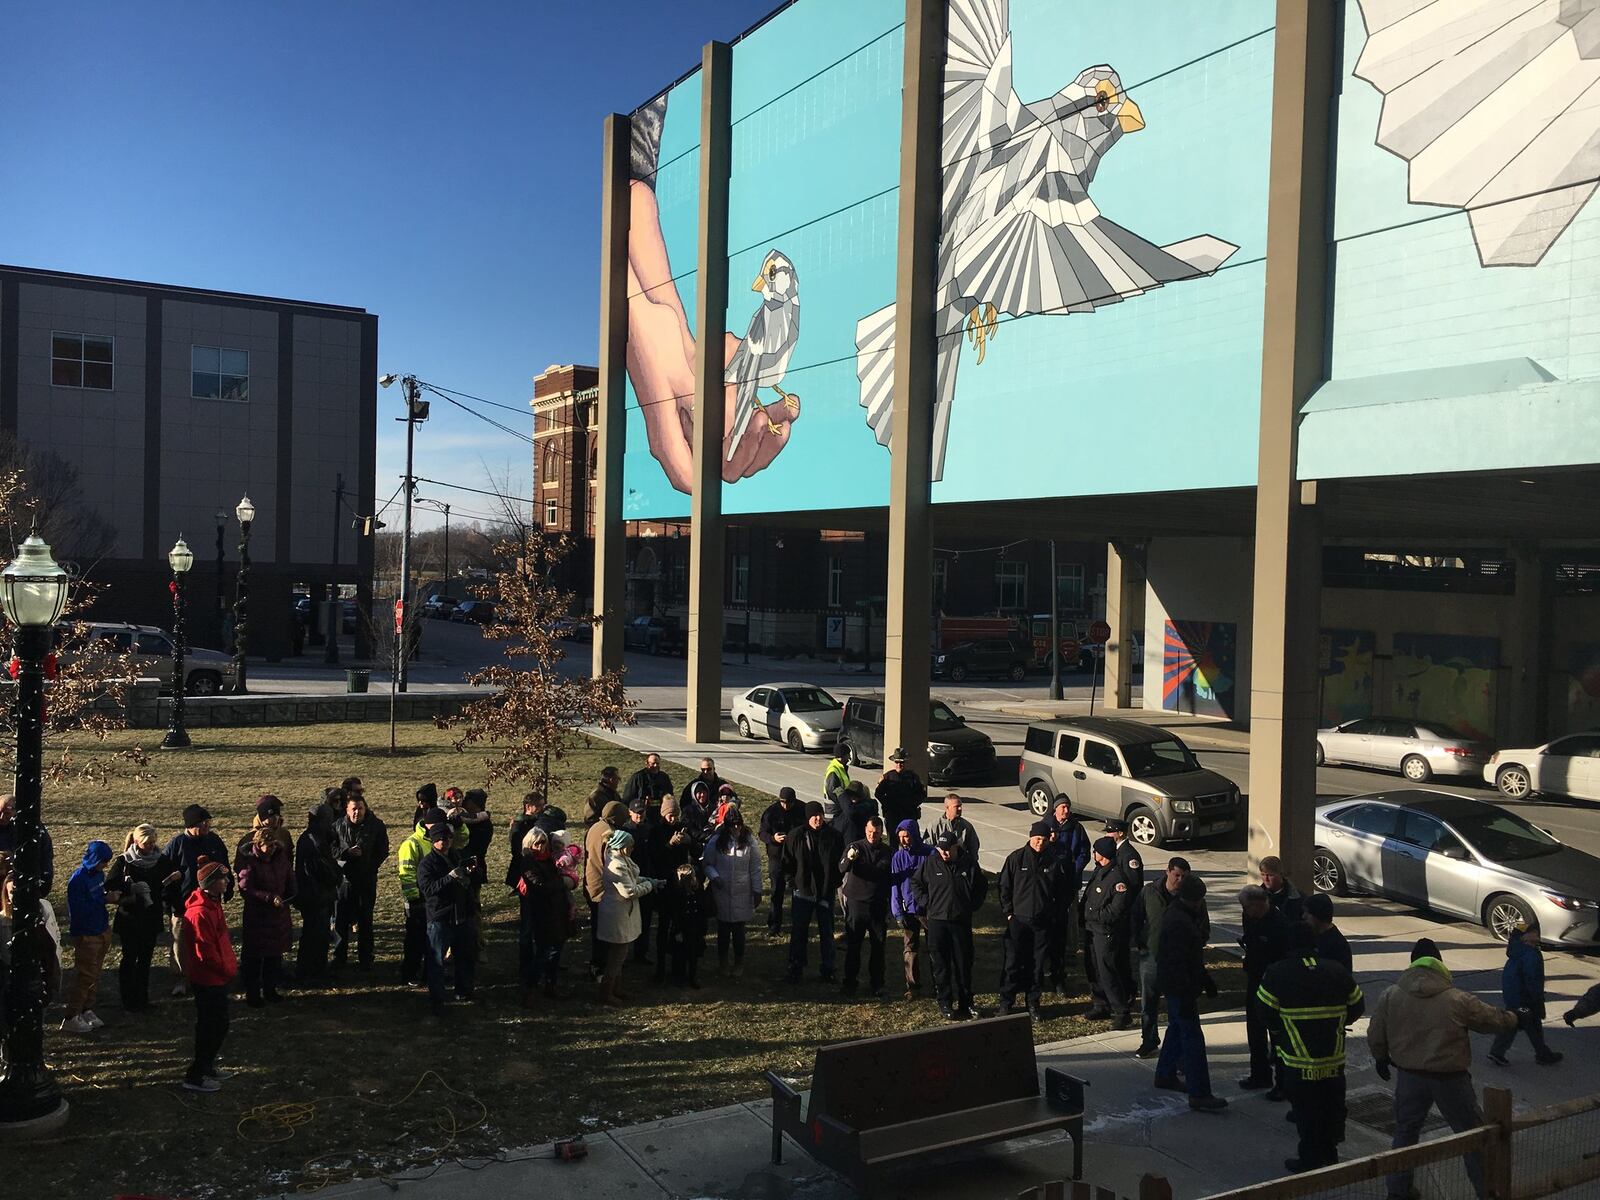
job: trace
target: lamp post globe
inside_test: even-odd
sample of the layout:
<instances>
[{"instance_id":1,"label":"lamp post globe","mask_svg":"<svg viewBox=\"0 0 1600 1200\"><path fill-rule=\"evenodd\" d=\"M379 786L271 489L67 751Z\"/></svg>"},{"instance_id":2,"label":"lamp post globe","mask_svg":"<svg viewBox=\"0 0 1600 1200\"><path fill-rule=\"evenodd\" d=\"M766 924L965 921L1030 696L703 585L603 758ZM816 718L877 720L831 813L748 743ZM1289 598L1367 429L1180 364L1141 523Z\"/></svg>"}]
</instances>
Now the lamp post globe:
<instances>
[{"instance_id":1,"label":"lamp post globe","mask_svg":"<svg viewBox=\"0 0 1600 1200\"><path fill-rule=\"evenodd\" d=\"M235 514L241 526L247 526L255 519L256 509L249 497L245 495L236 507Z\"/></svg>"},{"instance_id":2,"label":"lamp post globe","mask_svg":"<svg viewBox=\"0 0 1600 1200\"><path fill-rule=\"evenodd\" d=\"M169 728L161 743L163 749L188 748L191 744L185 720L187 680L186 671L186 599L184 589L187 575L193 564L194 556L181 534L167 557L174 578L169 585L173 608L172 639L172 696Z\"/></svg>"},{"instance_id":3,"label":"lamp post globe","mask_svg":"<svg viewBox=\"0 0 1600 1200\"><path fill-rule=\"evenodd\" d=\"M65 611L70 588L70 575L54 561L48 545L34 532L22 543L13 561L0 573L0 607L11 626L16 685L11 702L17 741L15 763L15 808L16 852L8 885L14 889L11 971L6 986L5 1006L10 1027L6 1034L4 1067L0 1069L0 1135L44 1132L59 1126L66 1119L67 1105L45 1063L43 1030L45 967L39 940L46 935L41 909L43 890L42 755L46 662L52 648L53 627Z\"/></svg>"},{"instance_id":4,"label":"lamp post globe","mask_svg":"<svg viewBox=\"0 0 1600 1200\"><path fill-rule=\"evenodd\" d=\"M256 515L256 508L246 493L236 507L235 513L240 525L240 561L234 610L235 623L234 634L234 652L235 676L232 690L234 694L247 694L246 661L249 557L248 549L251 527Z\"/></svg>"}]
</instances>

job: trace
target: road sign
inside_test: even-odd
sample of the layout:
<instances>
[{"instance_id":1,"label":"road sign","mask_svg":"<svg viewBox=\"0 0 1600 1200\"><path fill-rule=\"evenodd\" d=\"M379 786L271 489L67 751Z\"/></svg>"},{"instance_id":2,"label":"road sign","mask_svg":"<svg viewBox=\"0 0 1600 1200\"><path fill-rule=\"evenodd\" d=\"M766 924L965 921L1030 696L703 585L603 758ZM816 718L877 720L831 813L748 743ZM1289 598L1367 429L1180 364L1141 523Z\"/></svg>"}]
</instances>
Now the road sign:
<instances>
[{"instance_id":1,"label":"road sign","mask_svg":"<svg viewBox=\"0 0 1600 1200\"><path fill-rule=\"evenodd\" d=\"M1093 644L1103 644L1109 641L1112 633L1110 626L1104 621L1096 621L1089 627L1088 640Z\"/></svg>"},{"instance_id":2,"label":"road sign","mask_svg":"<svg viewBox=\"0 0 1600 1200\"><path fill-rule=\"evenodd\" d=\"M397 636L404 632L404 623L405 617L403 600L397 599L394 603L394 629Z\"/></svg>"}]
</instances>

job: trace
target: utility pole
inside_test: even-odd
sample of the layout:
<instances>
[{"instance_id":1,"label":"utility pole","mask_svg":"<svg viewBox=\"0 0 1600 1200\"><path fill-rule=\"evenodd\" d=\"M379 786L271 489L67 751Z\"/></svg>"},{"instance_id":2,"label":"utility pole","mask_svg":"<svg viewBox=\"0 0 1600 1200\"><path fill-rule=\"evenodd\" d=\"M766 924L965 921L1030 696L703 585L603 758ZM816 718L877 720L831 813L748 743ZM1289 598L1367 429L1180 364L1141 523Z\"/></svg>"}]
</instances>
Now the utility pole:
<instances>
[{"instance_id":1,"label":"utility pole","mask_svg":"<svg viewBox=\"0 0 1600 1200\"><path fill-rule=\"evenodd\" d=\"M444 518L443 572L445 588L445 595L449 594L451 577L450 572L450 553L449 549L450 521L450 504L442 502L442 509Z\"/></svg>"},{"instance_id":2,"label":"utility pole","mask_svg":"<svg viewBox=\"0 0 1600 1200\"><path fill-rule=\"evenodd\" d=\"M1051 668L1050 696L1052 700L1059 701L1063 698L1060 658L1059 593L1057 566L1057 543L1053 537L1050 541L1050 595L1049 652Z\"/></svg>"},{"instance_id":3,"label":"utility pole","mask_svg":"<svg viewBox=\"0 0 1600 1200\"><path fill-rule=\"evenodd\" d=\"M406 446L406 466L403 484L405 498L398 602L400 619L396 623L394 665L391 677L391 693L407 691L409 634L417 617L412 610L410 579L410 548L412 533L412 513L415 488L414 466L414 439L416 426L429 418L429 403L421 399L421 385L414 375L401 377L389 373L379 379L380 386L387 388L400 378L407 407L407 414L401 418L407 425ZM394 705L391 701L391 726L394 719Z\"/></svg>"},{"instance_id":4,"label":"utility pole","mask_svg":"<svg viewBox=\"0 0 1600 1200\"><path fill-rule=\"evenodd\" d=\"M337 664L339 660L338 639L342 629L342 605L339 595L339 550L344 498L343 472L336 474L336 480L331 560L333 578L325 611L326 638L324 660L328 664Z\"/></svg>"}]
</instances>

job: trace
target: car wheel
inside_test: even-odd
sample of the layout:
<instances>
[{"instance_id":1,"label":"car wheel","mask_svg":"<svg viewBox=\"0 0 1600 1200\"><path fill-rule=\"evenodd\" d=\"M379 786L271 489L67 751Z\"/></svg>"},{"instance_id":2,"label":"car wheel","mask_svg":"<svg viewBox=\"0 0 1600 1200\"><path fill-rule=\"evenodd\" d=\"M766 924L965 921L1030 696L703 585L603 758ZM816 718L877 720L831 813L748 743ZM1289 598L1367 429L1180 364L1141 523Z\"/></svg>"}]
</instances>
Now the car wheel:
<instances>
[{"instance_id":1,"label":"car wheel","mask_svg":"<svg viewBox=\"0 0 1600 1200\"><path fill-rule=\"evenodd\" d=\"M789 749L796 752L803 752L804 748L801 736L798 729L792 728L788 731L786 742Z\"/></svg>"},{"instance_id":2,"label":"car wheel","mask_svg":"<svg viewBox=\"0 0 1600 1200\"><path fill-rule=\"evenodd\" d=\"M1316 745L1314 756L1314 762L1316 766L1320 767L1324 765L1326 760L1324 748L1319 741Z\"/></svg>"},{"instance_id":3,"label":"car wheel","mask_svg":"<svg viewBox=\"0 0 1600 1200\"><path fill-rule=\"evenodd\" d=\"M1501 893L1491 897L1485 906L1483 923L1498 941L1507 942L1517 931L1519 923L1531 927L1535 924L1533 916L1523 901L1512 895Z\"/></svg>"},{"instance_id":4,"label":"car wheel","mask_svg":"<svg viewBox=\"0 0 1600 1200\"><path fill-rule=\"evenodd\" d=\"M1026 671L1024 664L1019 663L1012 665L1008 673L1009 679L1014 682L1021 682L1025 679Z\"/></svg>"},{"instance_id":5,"label":"car wheel","mask_svg":"<svg viewBox=\"0 0 1600 1200\"><path fill-rule=\"evenodd\" d=\"M950 668L949 676L952 681L959 683L965 681L968 676L968 672L966 667L958 664Z\"/></svg>"},{"instance_id":6,"label":"car wheel","mask_svg":"<svg viewBox=\"0 0 1600 1200\"><path fill-rule=\"evenodd\" d=\"M1406 779L1415 783L1424 783L1430 780L1432 776L1432 770L1426 759L1419 755L1412 754L1405 757L1401 764L1401 772Z\"/></svg>"},{"instance_id":7,"label":"car wheel","mask_svg":"<svg viewBox=\"0 0 1600 1200\"><path fill-rule=\"evenodd\" d=\"M861 765L861 761L856 754L854 748L849 742L841 740L838 744L835 755L848 767Z\"/></svg>"},{"instance_id":8,"label":"car wheel","mask_svg":"<svg viewBox=\"0 0 1600 1200\"><path fill-rule=\"evenodd\" d=\"M1526 768L1519 764L1508 764L1498 771L1495 778L1496 787L1502 795L1510 799L1518 800L1526 798L1531 792L1531 778Z\"/></svg>"},{"instance_id":9,"label":"car wheel","mask_svg":"<svg viewBox=\"0 0 1600 1200\"><path fill-rule=\"evenodd\" d=\"M215 695L220 693L222 686L222 680L220 674L210 671L199 671L188 674L186 689L187 695L204 696Z\"/></svg>"},{"instance_id":10,"label":"car wheel","mask_svg":"<svg viewBox=\"0 0 1600 1200\"><path fill-rule=\"evenodd\" d=\"M1314 848L1312 864L1312 880L1315 890L1319 893L1343 896L1348 895L1348 884L1341 861L1331 852L1319 846Z\"/></svg>"},{"instance_id":11,"label":"car wheel","mask_svg":"<svg viewBox=\"0 0 1600 1200\"><path fill-rule=\"evenodd\" d=\"M1052 811L1054 795L1043 783L1034 783L1029 789L1027 794L1030 810L1035 817L1045 817Z\"/></svg>"},{"instance_id":12,"label":"car wheel","mask_svg":"<svg viewBox=\"0 0 1600 1200\"><path fill-rule=\"evenodd\" d=\"M742 715L737 718L736 725L739 733L742 738L749 739L753 736L748 719Z\"/></svg>"},{"instance_id":13,"label":"car wheel","mask_svg":"<svg viewBox=\"0 0 1600 1200\"><path fill-rule=\"evenodd\" d=\"M1140 806L1131 810L1127 816L1129 838L1141 847L1159 848L1162 844L1162 835L1155 813L1148 808Z\"/></svg>"}]
</instances>

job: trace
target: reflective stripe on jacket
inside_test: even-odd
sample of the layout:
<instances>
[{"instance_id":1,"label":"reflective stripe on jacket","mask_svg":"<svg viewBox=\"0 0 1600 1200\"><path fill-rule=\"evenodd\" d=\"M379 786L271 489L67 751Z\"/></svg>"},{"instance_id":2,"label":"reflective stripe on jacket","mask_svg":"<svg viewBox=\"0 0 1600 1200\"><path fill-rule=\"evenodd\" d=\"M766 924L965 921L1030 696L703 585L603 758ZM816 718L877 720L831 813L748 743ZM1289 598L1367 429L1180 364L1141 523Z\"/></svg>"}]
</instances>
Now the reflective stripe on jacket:
<instances>
[{"instance_id":1,"label":"reflective stripe on jacket","mask_svg":"<svg viewBox=\"0 0 1600 1200\"><path fill-rule=\"evenodd\" d=\"M1330 960L1307 956L1283 959L1269 967L1255 995L1264 1007L1267 1024L1276 1034L1277 1053L1284 1066L1308 1082L1341 1076L1345 1068L1345 1029L1364 1012L1364 996L1348 970Z\"/></svg>"}]
</instances>

